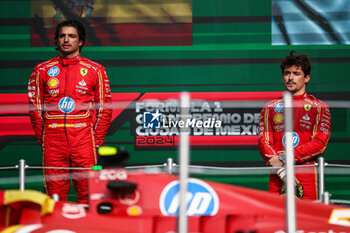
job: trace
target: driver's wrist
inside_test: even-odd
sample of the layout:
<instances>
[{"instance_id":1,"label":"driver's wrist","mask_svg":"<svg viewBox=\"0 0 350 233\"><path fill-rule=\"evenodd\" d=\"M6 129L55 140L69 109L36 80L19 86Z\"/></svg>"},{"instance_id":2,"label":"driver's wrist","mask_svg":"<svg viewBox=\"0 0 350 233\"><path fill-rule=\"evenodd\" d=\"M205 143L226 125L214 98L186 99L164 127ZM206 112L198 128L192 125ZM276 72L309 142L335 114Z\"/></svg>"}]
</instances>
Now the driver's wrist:
<instances>
[{"instance_id":1,"label":"driver's wrist","mask_svg":"<svg viewBox=\"0 0 350 233\"><path fill-rule=\"evenodd\" d=\"M286 162L286 155L285 154L281 154L278 158L283 164L283 166Z\"/></svg>"}]
</instances>

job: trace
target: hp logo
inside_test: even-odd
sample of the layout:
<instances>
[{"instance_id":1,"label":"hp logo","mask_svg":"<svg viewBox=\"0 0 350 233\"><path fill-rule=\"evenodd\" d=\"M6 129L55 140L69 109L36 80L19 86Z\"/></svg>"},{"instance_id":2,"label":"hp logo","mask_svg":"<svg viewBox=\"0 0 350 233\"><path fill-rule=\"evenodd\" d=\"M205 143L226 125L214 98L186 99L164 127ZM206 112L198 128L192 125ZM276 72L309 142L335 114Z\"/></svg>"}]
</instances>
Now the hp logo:
<instances>
[{"instance_id":1,"label":"hp logo","mask_svg":"<svg viewBox=\"0 0 350 233\"><path fill-rule=\"evenodd\" d=\"M57 76L58 75L60 71L58 67L55 66L53 67L52 68L48 70L47 74L52 77Z\"/></svg>"},{"instance_id":2,"label":"hp logo","mask_svg":"<svg viewBox=\"0 0 350 233\"><path fill-rule=\"evenodd\" d=\"M284 104L282 103L277 103L274 107L274 109L276 113L283 112L284 110Z\"/></svg>"},{"instance_id":3,"label":"hp logo","mask_svg":"<svg viewBox=\"0 0 350 233\"><path fill-rule=\"evenodd\" d=\"M194 179L189 179L188 184L188 189L186 198L187 208L187 215L192 216L210 216L214 215L218 212L219 206L219 200L217 195L215 191L206 183L200 180ZM163 190L160 197L160 209L163 215L167 216L171 216L178 215L180 202L179 197L179 183L177 180L168 184Z\"/></svg>"},{"instance_id":4,"label":"hp logo","mask_svg":"<svg viewBox=\"0 0 350 233\"><path fill-rule=\"evenodd\" d=\"M296 147L299 143L300 139L297 133L293 132L292 143L293 141L293 147ZM285 134L282 139L282 142L284 147L286 146L285 141Z\"/></svg>"},{"instance_id":5,"label":"hp logo","mask_svg":"<svg viewBox=\"0 0 350 233\"><path fill-rule=\"evenodd\" d=\"M75 101L72 99L68 97L63 97L65 98L62 98L59 102L58 106L60 110L61 111L65 113L69 113L73 111L75 108Z\"/></svg>"}]
</instances>

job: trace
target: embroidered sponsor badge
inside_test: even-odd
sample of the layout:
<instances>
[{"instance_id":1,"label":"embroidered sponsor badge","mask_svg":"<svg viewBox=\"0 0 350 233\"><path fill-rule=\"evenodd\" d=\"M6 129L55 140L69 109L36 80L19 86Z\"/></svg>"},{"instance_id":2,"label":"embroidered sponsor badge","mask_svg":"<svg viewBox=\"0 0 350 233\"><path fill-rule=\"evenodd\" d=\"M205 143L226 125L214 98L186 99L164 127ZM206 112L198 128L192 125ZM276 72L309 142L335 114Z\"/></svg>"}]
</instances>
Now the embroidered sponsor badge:
<instances>
[{"instance_id":1,"label":"embroidered sponsor badge","mask_svg":"<svg viewBox=\"0 0 350 233\"><path fill-rule=\"evenodd\" d=\"M274 126L275 131L278 132L282 132L284 129L284 125L282 124L283 125L278 125Z\"/></svg>"},{"instance_id":2,"label":"embroidered sponsor badge","mask_svg":"<svg viewBox=\"0 0 350 233\"><path fill-rule=\"evenodd\" d=\"M293 147L296 147L299 143L300 139L298 134L295 132L293 132L292 140L293 144ZM285 141L285 134L282 139L282 142L284 147L286 146Z\"/></svg>"},{"instance_id":3,"label":"embroidered sponsor badge","mask_svg":"<svg viewBox=\"0 0 350 233\"><path fill-rule=\"evenodd\" d=\"M51 88L57 88L57 87L59 84L59 80L57 78L53 77L54 78L50 78L47 83L50 89Z\"/></svg>"},{"instance_id":4,"label":"embroidered sponsor badge","mask_svg":"<svg viewBox=\"0 0 350 233\"><path fill-rule=\"evenodd\" d=\"M305 128L309 130L311 127L309 125L301 123L300 126Z\"/></svg>"},{"instance_id":5,"label":"embroidered sponsor badge","mask_svg":"<svg viewBox=\"0 0 350 233\"><path fill-rule=\"evenodd\" d=\"M81 75L84 76L88 73L88 69L84 68L81 68L80 71Z\"/></svg>"},{"instance_id":6,"label":"embroidered sponsor badge","mask_svg":"<svg viewBox=\"0 0 350 233\"><path fill-rule=\"evenodd\" d=\"M85 95L86 93L87 92L79 89L76 89L76 92L80 93L81 95Z\"/></svg>"},{"instance_id":7,"label":"embroidered sponsor badge","mask_svg":"<svg viewBox=\"0 0 350 233\"><path fill-rule=\"evenodd\" d=\"M308 114L306 114L301 118L307 121L311 120L310 119L310 116L309 118Z\"/></svg>"},{"instance_id":8,"label":"embroidered sponsor badge","mask_svg":"<svg viewBox=\"0 0 350 233\"><path fill-rule=\"evenodd\" d=\"M277 113L285 111L284 110L284 104L282 103L277 103L274 107L274 111Z\"/></svg>"},{"instance_id":9,"label":"embroidered sponsor badge","mask_svg":"<svg viewBox=\"0 0 350 233\"><path fill-rule=\"evenodd\" d=\"M311 104L306 104L305 103L304 108L306 111L310 111L311 109Z\"/></svg>"},{"instance_id":10,"label":"embroidered sponsor badge","mask_svg":"<svg viewBox=\"0 0 350 233\"><path fill-rule=\"evenodd\" d=\"M58 75L60 71L58 67L56 66L52 67L52 68L48 70L47 74L52 77L57 76Z\"/></svg>"},{"instance_id":11,"label":"embroidered sponsor badge","mask_svg":"<svg viewBox=\"0 0 350 233\"><path fill-rule=\"evenodd\" d=\"M80 82L78 82L79 85L83 87L86 86L86 83L83 78Z\"/></svg>"},{"instance_id":12,"label":"embroidered sponsor badge","mask_svg":"<svg viewBox=\"0 0 350 233\"><path fill-rule=\"evenodd\" d=\"M59 102L58 106L59 106L60 111L65 112L63 113L68 113L72 112L75 108L75 101L72 99L68 97L63 97Z\"/></svg>"},{"instance_id":13,"label":"embroidered sponsor badge","mask_svg":"<svg viewBox=\"0 0 350 233\"><path fill-rule=\"evenodd\" d=\"M276 124L280 124L283 123L284 119L284 118L283 114L279 114L279 113L274 116L274 121Z\"/></svg>"}]
</instances>

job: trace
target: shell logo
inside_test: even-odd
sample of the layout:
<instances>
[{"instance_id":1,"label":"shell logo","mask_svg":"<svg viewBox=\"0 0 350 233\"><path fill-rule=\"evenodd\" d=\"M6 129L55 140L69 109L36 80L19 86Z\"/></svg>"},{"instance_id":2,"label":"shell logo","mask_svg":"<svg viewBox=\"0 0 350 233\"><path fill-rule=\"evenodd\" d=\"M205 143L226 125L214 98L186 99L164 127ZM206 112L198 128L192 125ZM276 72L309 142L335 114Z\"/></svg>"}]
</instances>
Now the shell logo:
<instances>
[{"instance_id":1,"label":"shell logo","mask_svg":"<svg viewBox=\"0 0 350 233\"><path fill-rule=\"evenodd\" d=\"M277 114L274 116L274 120L276 124L279 124L283 122L284 118L282 114Z\"/></svg>"},{"instance_id":2,"label":"shell logo","mask_svg":"<svg viewBox=\"0 0 350 233\"><path fill-rule=\"evenodd\" d=\"M59 84L59 80L57 78L53 77L54 78L50 78L48 82L48 86L51 88L56 88Z\"/></svg>"}]
</instances>

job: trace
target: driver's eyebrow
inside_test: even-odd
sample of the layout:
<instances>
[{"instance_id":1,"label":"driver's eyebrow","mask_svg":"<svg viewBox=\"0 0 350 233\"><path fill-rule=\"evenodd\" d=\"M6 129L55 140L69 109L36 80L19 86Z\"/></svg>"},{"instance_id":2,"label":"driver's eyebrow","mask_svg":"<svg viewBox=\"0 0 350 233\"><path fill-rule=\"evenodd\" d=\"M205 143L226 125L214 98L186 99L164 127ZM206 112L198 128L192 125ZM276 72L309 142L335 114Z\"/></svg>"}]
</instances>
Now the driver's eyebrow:
<instances>
[{"instance_id":1,"label":"driver's eyebrow","mask_svg":"<svg viewBox=\"0 0 350 233\"><path fill-rule=\"evenodd\" d=\"M60 37L68 35L68 36L73 37L78 36L75 34L66 34L62 33L58 35L60 36Z\"/></svg>"}]
</instances>

